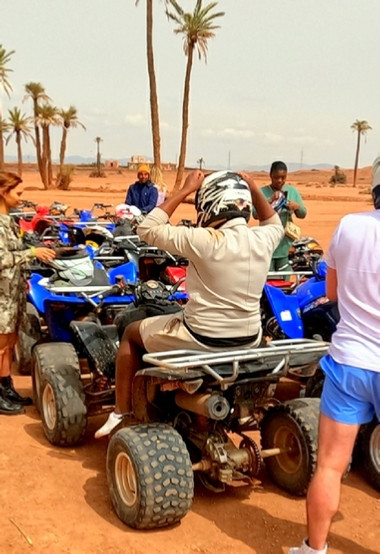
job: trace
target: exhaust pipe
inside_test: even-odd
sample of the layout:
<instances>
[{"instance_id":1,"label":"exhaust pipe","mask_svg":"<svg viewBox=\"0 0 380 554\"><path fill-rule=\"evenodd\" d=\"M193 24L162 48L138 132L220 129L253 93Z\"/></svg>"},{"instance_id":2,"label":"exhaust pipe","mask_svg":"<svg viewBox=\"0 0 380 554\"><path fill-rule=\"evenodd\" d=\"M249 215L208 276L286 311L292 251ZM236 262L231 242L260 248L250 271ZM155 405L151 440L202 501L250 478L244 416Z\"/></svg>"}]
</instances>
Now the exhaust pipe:
<instances>
[{"instance_id":1,"label":"exhaust pipe","mask_svg":"<svg viewBox=\"0 0 380 554\"><path fill-rule=\"evenodd\" d=\"M191 395L181 390L175 394L175 401L178 407L205 417L216 420L222 420L226 418L230 410L229 402L223 396L216 394L206 394L200 393Z\"/></svg>"}]
</instances>

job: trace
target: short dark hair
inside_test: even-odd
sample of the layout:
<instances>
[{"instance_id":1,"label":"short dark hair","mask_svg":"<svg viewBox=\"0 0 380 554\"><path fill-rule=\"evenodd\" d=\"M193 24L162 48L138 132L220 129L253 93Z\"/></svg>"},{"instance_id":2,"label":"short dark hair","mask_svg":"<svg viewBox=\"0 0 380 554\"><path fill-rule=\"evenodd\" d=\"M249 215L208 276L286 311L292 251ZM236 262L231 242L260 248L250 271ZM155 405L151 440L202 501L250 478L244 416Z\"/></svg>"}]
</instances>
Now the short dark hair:
<instances>
[{"instance_id":1,"label":"short dark hair","mask_svg":"<svg viewBox=\"0 0 380 554\"><path fill-rule=\"evenodd\" d=\"M272 163L270 170L270 174L271 174L278 171L288 171L288 169L285 163L281 161L276 161Z\"/></svg>"}]
</instances>

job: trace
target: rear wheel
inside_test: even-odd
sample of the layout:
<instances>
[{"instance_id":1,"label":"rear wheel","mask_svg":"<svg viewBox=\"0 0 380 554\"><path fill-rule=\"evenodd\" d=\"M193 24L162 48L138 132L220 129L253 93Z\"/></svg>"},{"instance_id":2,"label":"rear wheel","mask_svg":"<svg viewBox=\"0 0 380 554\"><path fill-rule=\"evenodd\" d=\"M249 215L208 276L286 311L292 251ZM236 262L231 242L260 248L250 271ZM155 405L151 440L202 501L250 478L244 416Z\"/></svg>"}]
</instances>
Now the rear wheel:
<instances>
[{"instance_id":1,"label":"rear wheel","mask_svg":"<svg viewBox=\"0 0 380 554\"><path fill-rule=\"evenodd\" d=\"M305 397L312 398L320 398L322 394L323 387L325 378L325 376L321 368L319 366L313 376L308 379L305 390Z\"/></svg>"},{"instance_id":2,"label":"rear wheel","mask_svg":"<svg viewBox=\"0 0 380 554\"><path fill-rule=\"evenodd\" d=\"M315 470L317 458L317 444L319 409L319 399L313 398L306 398L293 400L272 408L263 419L261 430L262 449L278 448L282 450L279 455L267 458L265 463L268 473L276 484L293 495L300 496L305 494Z\"/></svg>"},{"instance_id":3,"label":"rear wheel","mask_svg":"<svg viewBox=\"0 0 380 554\"><path fill-rule=\"evenodd\" d=\"M22 375L30 375L32 366L32 350L35 344L40 340L42 335L40 318L37 310L29 301L26 305L26 311L30 328L26 334L23 330L19 330L18 337L14 352L14 360L18 372Z\"/></svg>"},{"instance_id":4,"label":"rear wheel","mask_svg":"<svg viewBox=\"0 0 380 554\"><path fill-rule=\"evenodd\" d=\"M191 508L194 487L192 466L187 448L178 432L168 425L162 424L142 424L120 429L111 437L107 452L107 476L111 499L116 512L120 519L129 526L138 529L153 529L172 525L180 521Z\"/></svg>"},{"instance_id":5,"label":"rear wheel","mask_svg":"<svg viewBox=\"0 0 380 554\"><path fill-rule=\"evenodd\" d=\"M370 423L363 426L359 436L359 447L357 450L358 455L361 459L361 464L364 468L364 474L367 481L378 491L380 491L380 422L376 419Z\"/></svg>"}]
</instances>

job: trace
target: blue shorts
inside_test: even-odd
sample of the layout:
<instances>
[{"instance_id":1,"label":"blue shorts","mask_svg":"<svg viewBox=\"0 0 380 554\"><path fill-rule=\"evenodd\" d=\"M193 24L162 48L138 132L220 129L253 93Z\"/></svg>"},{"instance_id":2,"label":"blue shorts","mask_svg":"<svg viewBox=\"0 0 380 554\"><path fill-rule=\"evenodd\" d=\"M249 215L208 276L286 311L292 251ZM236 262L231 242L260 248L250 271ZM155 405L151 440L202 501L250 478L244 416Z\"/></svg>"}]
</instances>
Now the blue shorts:
<instances>
[{"instance_id":1,"label":"blue shorts","mask_svg":"<svg viewBox=\"0 0 380 554\"><path fill-rule=\"evenodd\" d=\"M330 355L326 355L320 361L320 365L325 374L325 380L322 394L320 411L326 416L338 422L348 424L363 424L368 423L373 420L375 413L380 421L380 372L377 372L337 363Z\"/></svg>"}]
</instances>

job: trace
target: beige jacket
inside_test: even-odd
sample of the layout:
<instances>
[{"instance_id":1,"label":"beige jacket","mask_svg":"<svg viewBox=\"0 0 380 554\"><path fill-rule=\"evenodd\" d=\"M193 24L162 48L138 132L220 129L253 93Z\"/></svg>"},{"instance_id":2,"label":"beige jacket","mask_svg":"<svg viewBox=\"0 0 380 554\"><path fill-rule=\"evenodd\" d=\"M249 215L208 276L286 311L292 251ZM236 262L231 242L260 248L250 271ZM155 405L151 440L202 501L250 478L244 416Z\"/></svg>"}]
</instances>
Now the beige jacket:
<instances>
[{"instance_id":1,"label":"beige jacket","mask_svg":"<svg viewBox=\"0 0 380 554\"><path fill-rule=\"evenodd\" d=\"M284 235L284 231L278 214L261 223L259 227L249 228L244 218L237 218L229 221L217 230L210 228L190 228L170 225L168 215L161 208L155 208L138 228L137 232L140 238L149 244L189 259L186 282L187 291L190 298L185 307L185 319L191 329L201 335L211 337L235 338L256 335L260 328L260 300L269 268L272 255Z\"/></svg>"}]
</instances>

